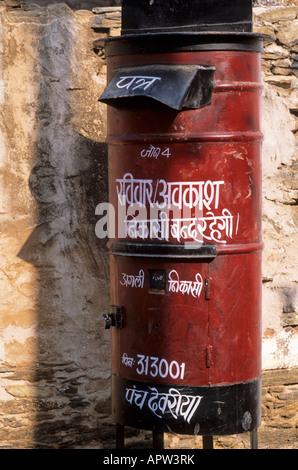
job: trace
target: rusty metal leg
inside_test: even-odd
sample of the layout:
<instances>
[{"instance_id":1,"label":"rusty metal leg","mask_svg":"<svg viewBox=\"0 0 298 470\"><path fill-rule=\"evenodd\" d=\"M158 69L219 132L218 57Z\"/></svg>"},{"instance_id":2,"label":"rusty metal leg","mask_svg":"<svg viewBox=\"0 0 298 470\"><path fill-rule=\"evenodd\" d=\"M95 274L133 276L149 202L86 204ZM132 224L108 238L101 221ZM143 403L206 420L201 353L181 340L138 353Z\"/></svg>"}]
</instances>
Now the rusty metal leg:
<instances>
[{"instance_id":1,"label":"rusty metal leg","mask_svg":"<svg viewBox=\"0 0 298 470\"><path fill-rule=\"evenodd\" d=\"M210 436L206 435L208 436L203 436L203 449L211 449L215 448L213 446L213 436Z\"/></svg>"},{"instance_id":2,"label":"rusty metal leg","mask_svg":"<svg viewBox=\"0 0 298 470\"><path fill-rule=\"evenodd\" d=\"M258 429L254 429L256 430L251 431L250 436L251 449L258 449Z\"/></svg>"},{"instance_id":3,"label":"rusty metal leg","mask_svg":"<svg viewBox=\"0 0 298 470\"><path fill-rule=\"evenodd\" d=\"M164 449L164 433L159 431L152 431L153 443L153 449Z\"/></svg>"},{"instance_id":4,"label":"rusty metal leg","mask_svg":"<svg viewBox=\"0 0 298 470\"><path fill-rule=\"evenodd\" d=\"M116 448L119 449L124 449L124 425L121 425L117 423L116 426Z\"/></svg>"}]
</instances>

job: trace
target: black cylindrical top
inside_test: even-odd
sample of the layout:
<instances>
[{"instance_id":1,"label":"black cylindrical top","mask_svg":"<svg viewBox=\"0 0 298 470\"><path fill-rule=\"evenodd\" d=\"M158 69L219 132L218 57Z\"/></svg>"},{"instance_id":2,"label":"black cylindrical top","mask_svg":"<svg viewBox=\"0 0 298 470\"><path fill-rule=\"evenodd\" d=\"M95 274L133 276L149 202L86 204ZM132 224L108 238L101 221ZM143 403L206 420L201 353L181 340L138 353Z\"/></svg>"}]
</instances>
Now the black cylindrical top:
<instances>
[{"instance_id":1,"label":"black cylindrical top","mask_svg":"<svg viewBox=\"0 0 298 470\"><path fill-rule=\"evenodd\" d=\"M216 31L247 32L252 31L252 0L122 0L122 35L163 32L183 32Z\"/></svg>"}]
</instances>

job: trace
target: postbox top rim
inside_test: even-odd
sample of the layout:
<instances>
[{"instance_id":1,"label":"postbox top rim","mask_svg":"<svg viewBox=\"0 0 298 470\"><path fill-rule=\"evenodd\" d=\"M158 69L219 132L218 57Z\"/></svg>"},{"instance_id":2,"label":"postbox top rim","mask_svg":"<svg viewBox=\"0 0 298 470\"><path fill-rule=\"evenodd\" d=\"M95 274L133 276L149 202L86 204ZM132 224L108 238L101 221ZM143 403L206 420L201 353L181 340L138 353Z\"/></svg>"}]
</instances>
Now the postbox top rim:
<instances>
[{"instance_id":1,"label":"postbox top rim","mask_svg":"<svg viewBox=\"0 0 298 470\"><path fill-rule=\"evenodd\" d=\"M232 47L236 44L238 50L246 49L244 43L249 42L257 42L258 44L266 42L270 42L275 40L275 36L262 33L252 32L209 31L200 31L196 32L165 32L133 34L129 34L117 36L112 36L95 40L93 44L95 48L104 48L111 45L113 48L106 52L106 56L115 55L121 53L125 53L123 49L123 45L130 47L137 44L146 44L148 47L148 52L151 52L151 48L158 44L161 48L159 41L165 40L169 40L168 47L163 44L163 50L165 47L170 51L186 50L185 48L194 46L199 48L208 44L212 45L212 49L221 50L224 42Z\"/></svg>"}]
</instances>

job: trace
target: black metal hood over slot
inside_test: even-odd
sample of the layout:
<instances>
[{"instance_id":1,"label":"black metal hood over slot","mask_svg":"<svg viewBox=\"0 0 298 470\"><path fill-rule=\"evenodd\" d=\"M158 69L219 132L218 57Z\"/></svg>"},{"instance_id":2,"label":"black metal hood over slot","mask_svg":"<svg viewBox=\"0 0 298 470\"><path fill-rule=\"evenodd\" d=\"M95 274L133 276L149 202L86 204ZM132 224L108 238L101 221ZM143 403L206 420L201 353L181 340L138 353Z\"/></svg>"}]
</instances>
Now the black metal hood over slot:
<instances>
[{"instance_id":1,"label":"black metal hood over slot","mask_svg":"<svg viewBox=\"0 0 298 470\"><path fill-rule=\"evenodd\" d=\"M211 66L162 64L128 67L116 69L113 77L99 100L111 106L119 108L148 104L153 105L152 101L157 102L176 110L200 108L210 103L214 85L213 81L215 68Z\"/></svg>"}]
</instances>

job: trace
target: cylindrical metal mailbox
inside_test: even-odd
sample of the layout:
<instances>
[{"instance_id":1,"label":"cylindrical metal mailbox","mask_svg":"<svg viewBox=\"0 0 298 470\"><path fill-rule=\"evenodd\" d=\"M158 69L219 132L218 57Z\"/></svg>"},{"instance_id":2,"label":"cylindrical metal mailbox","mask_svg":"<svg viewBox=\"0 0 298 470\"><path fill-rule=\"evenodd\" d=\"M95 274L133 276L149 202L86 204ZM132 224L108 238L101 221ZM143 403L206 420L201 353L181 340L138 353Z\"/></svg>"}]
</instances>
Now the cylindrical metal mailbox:
<instances>
[{"instance_id":1,"label":"cylindrical metal mailbox","mask_svg":"<svg viewBox=\"0 0 298 470\"><path fill-rule=\"evenodd\" d=\"M161 25L154 31L128 29L129 34L107 40L105 46L108 69L108 86L100 99L108 104L109 195L115 218L115 230L109 241L111 269L111 310L106 316L106 326L112 330L112 409L116 423L143 429L201 435L220 435L254 431L260 424L261 381L261 163L260 98L261 92L260 59L263 37L249 31L246 22L243 31L238 31L239 24L236 20L221 31L196 26L163 32Z\"/></svg>"}]
</instances>

